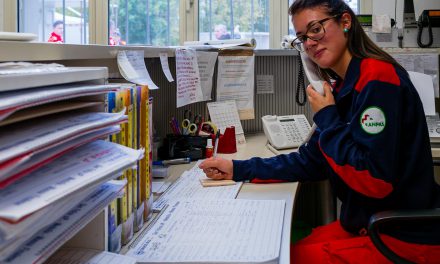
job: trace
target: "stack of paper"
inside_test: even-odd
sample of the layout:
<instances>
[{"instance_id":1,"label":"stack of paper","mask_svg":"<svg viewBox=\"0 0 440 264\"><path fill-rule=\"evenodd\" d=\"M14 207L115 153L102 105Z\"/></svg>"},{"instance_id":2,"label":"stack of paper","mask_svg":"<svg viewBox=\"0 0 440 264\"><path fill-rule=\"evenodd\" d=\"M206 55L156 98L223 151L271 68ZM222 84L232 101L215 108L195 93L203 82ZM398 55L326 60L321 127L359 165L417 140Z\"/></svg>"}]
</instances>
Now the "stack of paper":
<instances>
[{"instance_id":1,"label":"stack of paper","mask_svg":"<svg viewBox=\"0 0 440 264\"><path fill-rule=\"evenodd\" d=\"M83 136L61 144L57 146L33 155L17 168L11 168L0 171L0 189L4 188L21 178L27 175L33 171L63 155L70 151L79 147L85 144L93 141L99 139L103 139L112 134L120 132L120 126L111 126L111 127L100 129L95 132L90 133Z\"/></svg>"},{"instance_id":2,"label":"stack of paper","mask_svg":"<svg viewBox=\"0 0 440 264\"><path fill-rule=\"evenodd\" d=\"M4 120L7 117L17 111L23 109L38 105L41 105L50 102L58 101L78 97L99 94L103 94L108 92L117 90L120 86L116 85L90 85L70 84L72 85L56 86L44 87L25 90L20 90L12 92L0 93L0 121Z\"/></svg>"},{"instance_id":3,"label":"stack of paper","mask_svg":"<svg viewBox=\"0 0 440 264\"><path fill-rule=\"evenodd\" d=\"M80 202L82 198L86 196L102 183L116 177L124 170L134 165L143 155L143 150L135 150L112 143L103 141L95 141L76 149L48 164L31 174L0 191L0 255L6 255L26 241L37 231L52 223L46 219L57 219Z\"/></svg>"},{"instance_id":4,"label":"stack of paper","mask_svg":"<svg viewBox=\"0 0 440 264\"><path fill-rule=\"evenodd\" d=\"M25 63L5 63L0 65L0 157L0 263L41 263L51 256L55 251L93 219L114 199L123 195L127 180L111 181L125 170L134 166L144 155L144 149L136 150L113 143L100 140L121 131L120 124L127 122L129 117L125 114L125 109L112 113L104 113L105 93L117 91L121 85L105 85L108 74L106 68L67 68L60 65L49 65Z\"/></svg>"},{"instance_id":5,"label":"stack of paper","mask_svg":"<svg viewBox=\"0 0 440 264\"><path fill-rule=\"evenodd\" d=\"M112 114L108 113L71 113L67 114L52 115L50 119L46 118L38 118L8 126L7 129L0 130L0 167L2 171L12 172L29 160L32 156L60 145L68 142L72 140L100 130L104 128L126 122L127 118L123 113Z\"/></svg>"},{"instance_id":6,"label":"stack of paper","mask_svg":"<svg viewBox=\"0 0 440 264\"><path fill-rule=\"evenodd\" d=\"M270 263L278 263L280 251L285 202L280 200L181 200L170 204L157 221L129 251L127 255L136 258L139 263Z\"/></svg>"},{"instance_id":7,"label":"stack of paper","mask_svg":"<svg viewBox=\"0 0 440 264\"><path fill-rule=\"evenodd\" d=\"M64 243L80 230L86 224L92 219L112 200L121 195L121 191L126 182L113 181L102 185L95 191L84 199L79 201L75 207L46 227L35 234L24 242L11 253L6 253L2 250L0 253L0 261L3 263L42 263Z\"/></svg>"}]
</instances>

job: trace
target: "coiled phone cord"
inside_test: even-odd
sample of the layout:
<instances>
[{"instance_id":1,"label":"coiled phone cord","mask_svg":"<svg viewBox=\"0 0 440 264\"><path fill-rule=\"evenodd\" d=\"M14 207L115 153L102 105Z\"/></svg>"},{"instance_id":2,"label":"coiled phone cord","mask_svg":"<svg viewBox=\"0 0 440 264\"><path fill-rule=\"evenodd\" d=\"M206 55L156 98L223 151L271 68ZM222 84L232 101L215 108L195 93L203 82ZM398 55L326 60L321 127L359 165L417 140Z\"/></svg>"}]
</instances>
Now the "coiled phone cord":
<instances>
[{"instance_id":1,"label":"coiled phone cord","mask_svg":"<svg viewBox=\"0 0 440 264\"><path fill-rule=\"evenodd\" d=\"M306 104L307 100L306 92L305 92L304 73L303 65L300 57L298 55L299 63L298 78L296 90L296 98L295 96L296 104L297 102L300 106L304 106ZM300 98L302 92L302 101Z\"/></svg>"},{"instance_id":2,"label":"coiled phone cord","mask_svg":"<svg viewBox=\"0 0 440 264\"><path fill-rule=\"evenodd\" d=\"M420 48L426 48L430 47L433 43L433 36L432 27L430 21L429 16L426 16L428 27L428 43L426 44L425 45L422 41L423 28L424 29L423 23L421 18L419 20L418 25L417 44L418 44ZM422 17L424 15L420 16Z\"/></svg>"}]
</instances>

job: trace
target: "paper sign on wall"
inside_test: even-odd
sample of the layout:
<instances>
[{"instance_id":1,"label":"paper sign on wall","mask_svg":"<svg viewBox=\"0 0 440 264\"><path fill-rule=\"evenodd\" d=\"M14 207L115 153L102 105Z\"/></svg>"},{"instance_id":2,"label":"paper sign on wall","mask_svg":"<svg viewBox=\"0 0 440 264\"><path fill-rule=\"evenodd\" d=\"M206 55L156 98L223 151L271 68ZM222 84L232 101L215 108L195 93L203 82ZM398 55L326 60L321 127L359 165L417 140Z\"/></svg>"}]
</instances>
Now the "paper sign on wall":
<instances>
[{"instance_id":1,"label":"paper sign on wall","mask_svg":"<svg viewBox=\"0 0 440 264\"><path fill-rule=\"evenodd\" d=\"M196 51L192 49L176 49L176 68L177 90L176 99L177 97L177 107L184 106L196 102L203 101L203 95L200 82L200 78Z\"/></svg>"},{"instance_id":2,"label":"paper sign on wall","mask_svg":"<svg viewBox=\"0 0 440 264\"><path fill-rule=\"evenodd\" d=\"M254 107L254 65L255 57L252 50L236 50L232 51L223 51L218 58L217 98L217 101L235 100L238 108L240 119L242 120L255 118Z\"/></svg>"},{"instance_id":3,"label":"paper sign on wall","mask_svg":"<svg viewBox=\"0 0 440 264\"><path fill-rule=\"evenodd\" d=\"M168 54L166 53L161 53L159 54L161 63L162 69L166 77L169 82L173 82L174 80L170 71L169 65L168 62Z\"/></svg>"},{"instance_id":4,"label":"paper sign on wall","mask_svg":"<svg viewBox=\"0 0 440 264\"><path fill-rule=\"evenodd\" d=\"M272 75L257 75L256 80L257 94L273 94L274 92L274 76Z\"/></svg>"},{"instance_id":5,"label":"paper sign on wall","mask_svg":"<svg viewBox=\"0 0 440 264\"><path fill-rule=\"evenodd\" d=\"M118 52L117 59L119 69L122 76L127 80L133 83L141 85L147 85L151 89L156 89L160 88L155 85L150 76L145 65L144 56L144 50L122 50Z\"/></svg>"},{"instance_id":6,"label":"paper sign on wall","mask_svg":"<svg viewBox=\"0 0 440 264\"><path fill-rule=\"evenodd\" d=\"M197 55L198 65L200 76L201 86L203 95L203 99L204 101L211 100L212 86L213 75L216 61L218 56L218 52L209 52L197 51Z\"/></svg>"}]
</instances>

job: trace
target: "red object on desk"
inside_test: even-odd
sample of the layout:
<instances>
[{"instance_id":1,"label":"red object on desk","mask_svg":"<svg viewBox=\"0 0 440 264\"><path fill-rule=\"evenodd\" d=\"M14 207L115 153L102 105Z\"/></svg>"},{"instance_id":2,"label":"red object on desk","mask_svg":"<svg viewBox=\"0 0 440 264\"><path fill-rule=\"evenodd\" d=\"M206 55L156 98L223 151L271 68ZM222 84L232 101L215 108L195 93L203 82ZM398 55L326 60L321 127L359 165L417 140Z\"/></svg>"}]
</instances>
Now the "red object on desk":
<instances>
[{"instance_id":1,"label":"red object on desk","mask_svg":"<svg viewBox=\"0 0 440 264\"><path fill-rule=\"evenodd\" d=\"M218 142L219 145L217 151L219 153L227 154L236 153L237 151L236 140L235 131L235 127L233 126L226 128L226 129L223 135L220 135ZM215 135L212 135L213 139L214 141L215 139Z\"/></svg>"},{"instance_id":2,"label":"red object on desk","mask_svg":"<svg viewBox=\"0 0 440 264\"><path fill-rule=\"evenodd\" d=\"M266 179L261 179L255 178L250 181L250 183L259 184L263 184L276 183L280 183L289 182L285 180L270 179L264 180Z\"/></svg>"}]
</instances>

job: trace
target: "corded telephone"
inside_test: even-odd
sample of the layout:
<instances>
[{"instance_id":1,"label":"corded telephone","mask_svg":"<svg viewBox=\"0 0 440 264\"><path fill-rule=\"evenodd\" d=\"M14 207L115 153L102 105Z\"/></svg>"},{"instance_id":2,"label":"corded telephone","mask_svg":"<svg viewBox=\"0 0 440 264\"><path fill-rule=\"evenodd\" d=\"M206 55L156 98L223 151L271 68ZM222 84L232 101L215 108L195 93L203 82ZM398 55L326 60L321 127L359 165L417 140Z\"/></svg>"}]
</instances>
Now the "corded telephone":
<instances>
[{"instance_id":1,"label":"corded telephone","mask_svg":"<svg viewBox=\"0 0 440 264\"><path fill-rule=\"evenodd\" d=\"M431 143L440 143L440 119L438 115L435 115L431 116L426 116L427 123L430 139Z\"/></svg>"},{"instance_id":2,"label":"corded telephone","mask_svg":"<svg viewBox=\"0 0 440 264\"><path fill-rule=\"evenodd\" d=\"M309 81L315 90L321 94L324 94L324 87L323 89L324 82L321 77L319 71L318 65L315 64L308 56L305 51L304 52L300 52L300 54L304 71ZM288 35L283 37L281 44L282 47L286 49L294 49L294 41L297 37ZM314 124L302 142L308 142L311 137L316 129L316 124ZM298 82L303 79L301 67L300 68L298 79ZM299 93L297 90L297 102L299 101L298 97ZM298 91L301 87L297 87Z\"/></svg>"},{"instance_id":3,"label":"corded telephone","mask_svg":"<svg viewBox=\"0 0 440 264\"><path fill-rule=\"evenodd\" d=\"M440 27L440 10L424 10L420 16L417 25L418 25L417 44L422 48L426 48L430 47L433 43L433 38L432 27ZM428 27L428 43L422 43L422 35L424 27Z\"/></svg>"},{"instance_id":4,"label":"corded telephone","mask_svg":"<svg viewBox=\"0 0 440 264\"><path fill-rule=\"evenodd\" d=\"M306 117L303 115L291 115L281 116L271 115L267 115L262 117L263 126L264 132L267 138L272 146L277 149L281 149L292 148L300 146L304 141L307 137L311 128Z\"/></svg>"}]
</instances>

